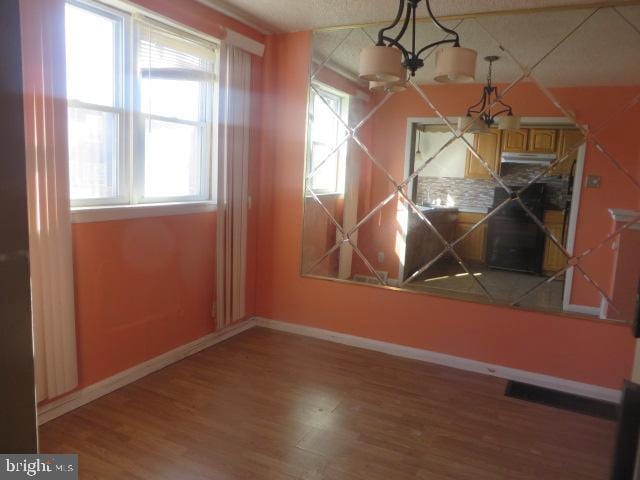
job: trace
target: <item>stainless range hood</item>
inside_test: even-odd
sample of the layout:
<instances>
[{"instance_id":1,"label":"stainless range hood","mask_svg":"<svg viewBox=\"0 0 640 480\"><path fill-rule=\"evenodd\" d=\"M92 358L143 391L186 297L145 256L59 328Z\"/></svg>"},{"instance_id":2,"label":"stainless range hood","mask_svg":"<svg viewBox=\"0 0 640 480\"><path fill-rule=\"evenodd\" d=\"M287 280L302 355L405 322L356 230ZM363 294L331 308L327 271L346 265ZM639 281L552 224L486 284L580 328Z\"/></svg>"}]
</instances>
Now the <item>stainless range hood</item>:
<instances>
[{"instance_id":1,"label":"stainless range hood","mask_svg":"<svg viewBox=\"0 0 640 480\"><path fill-rule=\"evenodd\" d=\"M519 164L542 165L548 165L556 159L556 154L530 153L519 153L503 152L501 158L501 163Z\"/></svg>"}]
</instances>

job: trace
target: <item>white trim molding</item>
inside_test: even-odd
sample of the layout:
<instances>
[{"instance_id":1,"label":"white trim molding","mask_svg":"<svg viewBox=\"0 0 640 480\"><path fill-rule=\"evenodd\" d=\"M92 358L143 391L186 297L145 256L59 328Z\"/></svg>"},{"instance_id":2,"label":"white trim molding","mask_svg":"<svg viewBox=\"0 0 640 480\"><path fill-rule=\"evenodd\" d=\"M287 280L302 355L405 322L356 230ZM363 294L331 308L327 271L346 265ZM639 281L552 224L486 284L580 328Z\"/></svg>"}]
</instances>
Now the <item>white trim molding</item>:
<instances>
[{"instance_id":1,"label":"white trim molding","mask_svg":"<svg viewBox=\"0 0 640 480\"><path fill-rule=\"evenodd\" d=\"M302 325L256 317L255 321L258 326L324 340L383 353L399 357L412 359L463 370L530 384L550 389L619 404L622 391L613 389L556 377L492 364L417 348L400 345Z\"/></svg>"},{"instance_id":2,"label":"white trim molding","mask_svg":"<svg viewBox=\"0 0 640 480\"><path fill-rule=\"evenodd\" d=\"M264 56L265 45L262 43L229 29L224 28L225 36L223 43L237 48L255 56L262 57Z\"/></svg>"},{"instance_id":3,"label":"white trim molding","mask_svg":"<svg viewBox=\"0 0 640 480\"><path fill-rule=\"evenodd\" d=\"M256 326L291 333L378 352L458 369L531 384L546 388L614 403L620 403L621 391L613 389L478 361L422 349L395 344L307 326L257 317L253 317L179 347L87 387L73 392L59 399L38 407L38 424L41 425L183 359L235 336Z\"/></svg>"},{"instance_id":4,"label":"white trim molding","mask_svg":"<svg viewBox=\"0 0 640 480\"><path fill-rule=\"evenodd\" d=\"M139 218L168 216L212 212L217 210L216 202L208 201L203 202L194 202L143 204L110 206L98 207L83 207L73 208L71 213L72 223L86 223L101 222L134 219Z\"/></svg>"},{"instance_id":5,"label":"white trim molding","mask_svg":"<svg viewBox=\"0 0 640 480\"><path fill-rule=\"evenodd\" d=\"M569 303L564 306L563 310L570 312L577 313L584 315L596 316L596 317L600 316L601 308L599 307L583 305L573 304Z\"/></svg>"},{"instance_id":6,"label":"white trim molding","mask_svg":"<svg viewBox=\"0 0 640 480\"><path fill-rule=\"evenodd\" d=\"M640 211L627 210L623 209L609 209L609 213L615 222L626 223L632 222L637 219L638 216L640 216ZM637 221L627 228L631 230L640 230L640 222Z\"/></svg>"},{"instance_id":7,"label":"white trim molding","mask_svg":"<svg viewBox=\"0 0 640 480\"><path fill-rule=\"evenodd\" d=\"M163 368L241 333L255 326L255 320L249 319L203 337L174 349L92 385L69 394L57 400L43 405L38 408L38 424L41 425L116 390L121 388Z\"/></svg>"},{"instance_id":8,"label":"white trim molding","mask_svg":"<svg viewBox=\"0 0 640 480\"><path fill-rule=\"evenodd\" d=\"M141 14L155 20L189 32L201 38L218 43L224 40L227 44L235 46L254 55L263 56L265 47L264 44L224 26L220 26L221 38L212 35L193 28L183 24L147 8L142 7L133 0L94 0L104 4L132 14ZM265 34L273 33L249 20L246 16L231 12L229 8L224 8L219 0L195 0L199 3L205 6L254 29L260 33Z\"/></svg>"},{"instance_id":9,"label":"white trim molding","mask_svg":"<svg viewBox=\"0 0 640 480\"><path fill-rule=\"evenodd\" d=\"M277 32L275 28L269 24L257 18L250 15L238 8L235 8L227 3L219 0L195 0L198 2L208 7L249 27L265 35L269 35Z\"/></svg>"}]
</instances>

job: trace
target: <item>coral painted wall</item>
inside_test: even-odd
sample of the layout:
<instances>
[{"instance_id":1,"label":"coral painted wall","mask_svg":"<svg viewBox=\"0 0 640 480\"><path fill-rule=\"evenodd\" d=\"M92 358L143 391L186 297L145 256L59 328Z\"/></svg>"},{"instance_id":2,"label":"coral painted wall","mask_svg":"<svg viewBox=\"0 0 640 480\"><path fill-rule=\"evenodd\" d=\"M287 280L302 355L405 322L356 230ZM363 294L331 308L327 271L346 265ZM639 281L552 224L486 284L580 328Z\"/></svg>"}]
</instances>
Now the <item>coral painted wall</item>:
<instances>
[{"instance_id":1,"label":"coral painted wall","mask_svg":"<svg viewBox=\"0 0 640 480\"><path fill-rule=\"evenodd\" d=\"M477 304L424 295L301 277L300 271L305 125L311 33L302 32L268 37L265 60L265 118L261 147L258 272L260 283L256 298L256 313L261 316L395 343L612 388L621 388L622 380L630 376L634 345L628 327L566 316L514 310L503 307Z\"/></svg>"},{"instance_id":2,"label":"coral painted wall","mask_svg":"<svg viewBox=\"0 0 640 480\"><path fill-rule=\"evenodd\" d=\"M216 323L212 316L212 306L215 299L215 255L216 213L204 213L106 222L74 224L73 228L75 289L77 310L77 337L81 385L89 385L213 331Z\"/></svg>"}]
</instances>

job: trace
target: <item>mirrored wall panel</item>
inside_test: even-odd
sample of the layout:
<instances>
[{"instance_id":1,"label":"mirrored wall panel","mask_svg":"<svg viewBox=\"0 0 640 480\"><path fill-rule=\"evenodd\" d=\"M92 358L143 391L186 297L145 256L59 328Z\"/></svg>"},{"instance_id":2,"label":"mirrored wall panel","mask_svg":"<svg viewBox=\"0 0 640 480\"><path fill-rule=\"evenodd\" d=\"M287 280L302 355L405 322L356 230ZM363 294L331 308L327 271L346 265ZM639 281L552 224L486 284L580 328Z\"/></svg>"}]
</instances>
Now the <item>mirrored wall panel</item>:
<instances>
[{"instance_id":1,"label":"mirrored wall panel","mask_svg":"<svg viewBox=\"0 0 640 480\"><path fill-rule=\"evenodd\" d=\"M640 275L640 5L517 14L486 15L441 21L445 31L431 21L417 23L416 45L426 45L459 36L460 46L477 51L474 80L463 83L434 81L444 62L438 51L452 46L445 43L423 51L424 67L397 80L392 78L378 83L362 78L361 51L377 43L381 26L316 31L309 94L303 241L301 267L303 275L410 290L467 300L558 312L569 312L628 323L633 319ZM400 25L384 33L393 40L400 32Z\"/></svg>"}]
</instances>

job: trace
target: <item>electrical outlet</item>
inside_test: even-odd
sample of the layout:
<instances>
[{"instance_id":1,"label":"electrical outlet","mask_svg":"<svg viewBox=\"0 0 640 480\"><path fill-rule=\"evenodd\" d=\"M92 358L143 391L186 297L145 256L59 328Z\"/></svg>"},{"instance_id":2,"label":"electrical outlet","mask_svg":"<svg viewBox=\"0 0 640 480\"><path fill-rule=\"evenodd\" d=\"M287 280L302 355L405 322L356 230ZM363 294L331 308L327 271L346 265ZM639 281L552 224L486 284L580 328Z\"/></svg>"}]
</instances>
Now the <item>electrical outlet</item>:
<instances>
[{"instance_id":1,"label":"electrical outlet","mask_svg":"<svg viewBox=\"0 0 640 480\"><path fill-rule=\"evenodd\" d=\"M602 178L601 176L593 175L588 175L587 178L586 183L586 187L589 188L601 188Z\"/></svg>"},{"instance_id":2,"label":"electrical outlet","mask_svg":"<svg viewBox=\"0 0 640 480\"><path fill-rule=\"evenodd\" d=\"M382 264L383 263L385 259L385 255L384 252L381 251L380 253L379 251L377 257L378 263Z\"/></svg>"}]
</instances>

